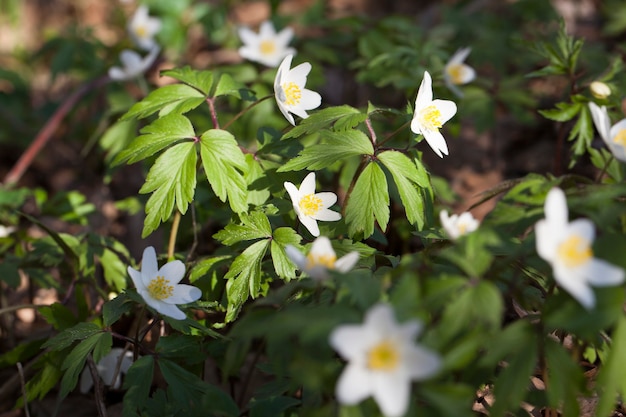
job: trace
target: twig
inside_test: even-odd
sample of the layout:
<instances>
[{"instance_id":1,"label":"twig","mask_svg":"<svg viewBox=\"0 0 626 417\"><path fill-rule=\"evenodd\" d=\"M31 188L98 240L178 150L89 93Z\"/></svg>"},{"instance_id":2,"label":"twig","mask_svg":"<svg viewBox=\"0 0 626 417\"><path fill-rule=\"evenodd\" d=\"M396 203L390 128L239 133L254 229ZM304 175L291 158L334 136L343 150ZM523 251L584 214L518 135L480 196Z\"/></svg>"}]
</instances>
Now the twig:
<instances>
[{"instance_id":1,"label":"twig","mask_svg":"<svg viewBox=\"0 0 626 417\"><path fill-rule=\"evenodd\" d=\"M211 118L213 125L215 129L220 129L219 122L217 115L216 108L215 110L214 98L207 98L206 101L208 105L210 110Z\"/></svg>"},{"instance_id":2,"label":"twig","mask_svg":"<svg viewBox=\"0 0 626 417\"><path fill-rule=\"evenodd\" d=\"M31 144L21 156L6 176L4 180L4 184L11 185L17 183L39 153L51 138L54 133L65 116L75 105L80 98L88 92L104 85L110 80L108 76L104 76L82 85L69 96L54 113L37 135Z\"/></svg>"},{"instance_id":3,"label":"twig","mask_svg":"<svg viewBox=\"0 0 626 417\"><path fill-rule=\"evenodd\" d=\"M371 141L374 146L376 145L377 139L376 134L373 128L371 121L369 117L366 117L365 122L367 128L370 134Z\"/></svg>"},{"instance_id":4,"label":"twig","mask_svg":"<svg viewBox=\"0 0 626 417\"><path fill-rule=\"evenodd\" d=\"M21 362L17 362L17 367L20 380L21 388L24 404L24 409L26 416L26 417L30 417L30 414L28 406L28 402L25 385L25 379L23 369Z\"/></svg>"},{"instance_id":5,"label":"twig","mask_svg":"<svg viewBox=\"0 0 626 417\"><path fill-rule=\"evenodd\" d=\"M99 375L96 365L90 352L87 357L87 361L88 367L92 377L94 385L94 390L97 407L98 415L100 417L107 417L106 406L104 402L102 382Z\"/></svg>"},{"instance_id":6,"label":"twig","mask_svg":"<svg viewBox=\"0 0 626 417\"><path fill-rule=\"evenodd\" d=\"M181 219L181 215L180 211L176 210L173 221L169 239L168 248L168 262L174 260L174 256L176 240L179 227Z\"/></svg>"}]
</instances>

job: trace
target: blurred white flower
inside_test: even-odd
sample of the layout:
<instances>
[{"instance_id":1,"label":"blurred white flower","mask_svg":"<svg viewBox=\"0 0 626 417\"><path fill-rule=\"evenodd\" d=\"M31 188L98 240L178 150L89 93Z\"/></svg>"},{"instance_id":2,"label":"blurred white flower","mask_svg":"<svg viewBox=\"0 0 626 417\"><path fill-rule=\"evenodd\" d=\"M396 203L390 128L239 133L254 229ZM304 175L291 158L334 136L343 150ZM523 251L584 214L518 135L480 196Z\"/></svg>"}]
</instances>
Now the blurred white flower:
<instances>
[{"instance_id":1,"label":"blurred white flower","mask_svg":"<svg viewBox=\"0 0 626 417\"><path fill-rule=\"evenodd\" d=\"M592 247L595 236L595 226L590 220L583 218L568 222L568 211L565 193L560 188L554 188L549 191L544 205L545 219L540 220L535 226L536 238L536 246L538 254L552 266L555 281L584 307L589 310L595 306L595 296L591 286L611 286L621 284L625 277L623 269L615 266L603 260L594 258Z\"/></svg>"},{"instance_id":2,"label":"blurred white flower","mask_svg":"<svg viewBox=\"0 0 626 417\"><path fill-rule=\"evenodd\" d=\"M427 142L433 150L439 157L443 158L443 154L448 155L448 148L445 140L439 129L456 113L457 109L456 105L453 101L437 99L433 101L432 79L428 71L425 71L424 76L417 94L415 105L415 112L411 124L411 130L417 134L422 134Z\"/></svg>"},{"instance_id":3,"label":"blurred white flower","mask_svg":"<svg viewBox=\"0 0 626 417\"><path fill-rule=\"evenodd\" d=\"M121 348L115 347L96 364L98 373L104 384L114 389L121 389L121 376L127 372L133 362L133 352ZM93 379L89 368L85 367L80 377L79 389L82 394L87 393L93 385ZM116 376L116 371L120 360L119 371ZM115 382L113 379L115 376Z\"/></svg>"},{"instance_id":4,"label":"blurred white flower","mask_svg":"<svg viewBox=\"0 0 626 417\"><path fill-rule=\"evenodd\" d=\"M315 177L315 173L311 172L304 179L299 189L292 182L284 182L284 186L288 193L292 202L293 207L300 221L309 231L315 237L319 236L320 232L317 224L317 220L324 221L337 221L342 218L340 213L331 210L328 208L337 202L337 194L330 192L315 193L315 188L316 184Z\"/></svg>"},{"instance_id":5,"label":"blurred white flower","mask_svg":"<svg viewBox=\"0 0 626 417\"><path fill-rule=\"evenodd\" d=\"M475 70L464 62L471 51L471 48L467 47L458 50L449 60L444 69L444 80L449 89L459 97L463 97L463 93L456 86L469 83L475 79L476 75Z\"/></svg>"},{"instance_id":6,"label":"blurred white flower","mask_svg":"<svg viewBox=\"0 0 626 417\"><path fill-rule=\"evenodd\" d=\"M157 18L149 16L149 11L146 5L140 5L135 12L128 24L127 29L132 41L140 48L146 50L152 50L157 44L154 36L161 30L161 20Z\"/></svg>"},{"instance_id":7,"label":"blurred white flower","mask_svg":"<svg viewBox=\"0 0 626 417\"><path fill-rule=\"evenodd\" d=\"M128 272L138 292L147 304L161 314L179 320L185 319L187 315L175 305L189 303L198 300L202 295L201 290L191 285L179 284L185 273L185 264L178 259L167 263L159 269L155 249L148 246L143 253L141 271L128 267Z\"/></svg>"},{"instance_id":8,"label":"blurred white flower","mask_svg":"<svg viewBox=\"0 0 626 417\"><path fill-rule=\"evenodd\" d=\"M8 226L0 225L0 238L8 237L8 236L16 230L16 228L12 226Z\"/></svg>"},{"instance_id":9,"label":"blurred white flower","mask_svg":"<svg viewBox=\"0 0 626 417\"><path fill-rule=\"evenodd\" d=\"M626 118L621 120L612 126L610 120L606 106L599 106L593 102L589 102L589 106L594 124L599 134L615 158L622 162L626 162Z\"/></svg>"},{"instance_id":10,"label":"blurred white flower","mask_svg":"<svg viewBox=\"0 0 626 417\"><path fill-rule=\"evenodd\" d=\"M348 362L336 385L336 398L342 404L352 405L372 396L386 417L399 417L406 413L410 401L411 381L427 379L437 373L441 366L441 359L438 354L415 343L414 339L420 333L422 326L418 320L412 320L400 325L396 321L392 307L386 304L377 304L366 313L364 324L360 325L341 325L334 329L330 335L330 345Z\"/></svg>"},{"instance_id":11,"label":"blurred white flower","mask_svg":"<svg viewBox=\"0 0 626 417\"><path fill-rule=\"evenodd\" d=\"M474 218L470 212L464 212L459 215L454 214L450 217L446 209L440 212L440 221L449 238L454 240L461 236L465 235L474 231L477 229L480 223Z\"/></svg>"},{"instance_id":12,"label":"blurred white flower","mask_svg":"<svg viewBox=\"0 0 626 417\"><path fill-rule=\"evenodd\" d=\"M598 81L594 81L589 86L591 93L595 98L600 99L605 99L611 95L611 89L606 83Z\"/></svg>"},{"instance_id":13,"label":"blurred white flower","mask_svg":"<svg viewBox=\"0 0 626 417\"><path fill-rule=\"evenodd\" d=\"M120 60L122 64L122 67L114 66L109 69L108 75L112 80L123 81L129 80L137 77L145 73L152 65L155 61L160 51L158 44L150 51L148 55L142 58L139 54L131 50L124 49L120 54Z\"/></svg>"},{"instance_id":14,"label":"blurred white flower","mask_svg":"<svg viewBox=\"0 0 626 417\"><path fill-rule=\"evenodd\" d=\"M239 36L244 45L239 48L239 53L243 58L260 63L269 67L277 67L286 56L295 54L295 49L287 46L293 37L293 29L286 27L277 34L273 25L270 21L265 21L261 23L258 34L247 27L239 27L238 32Z\"/></svg>"},{"instance_id":15,"label":"blurred white flower","mask_svg":"<svg viewBox=\"0 0 626 417\"><path fill-rule=\"evenodd\" d=\"M305 88L307 77L311 69L311 64L307 62L301 64L291 69L290 68L293 55L287 55L280 65L275 78L274 85L275 98L280 111L289 122L295 126L295 122L293 117L290 112L302 118L308 118L307 110L315 109L321 105L321 96L316 92Z\"/></svg>"},{"instance_id":16,"label":"blurred white flower","mask_svg":"<svg viewBox=\"0 0 626 417\"><path fill-rule=\"evenodd\" d=\"M358 252L353 251L338 259L329 239L323 235L315 239L307 256L303 255L298 249L291 245L286 245L285 250L287 255L297 266L301 270L306 273L314 279L322 280L328 278L328 270L335 270L339 272L345 273L351 270L355 265L359 258Z\"/></svg>"}]
</instances>

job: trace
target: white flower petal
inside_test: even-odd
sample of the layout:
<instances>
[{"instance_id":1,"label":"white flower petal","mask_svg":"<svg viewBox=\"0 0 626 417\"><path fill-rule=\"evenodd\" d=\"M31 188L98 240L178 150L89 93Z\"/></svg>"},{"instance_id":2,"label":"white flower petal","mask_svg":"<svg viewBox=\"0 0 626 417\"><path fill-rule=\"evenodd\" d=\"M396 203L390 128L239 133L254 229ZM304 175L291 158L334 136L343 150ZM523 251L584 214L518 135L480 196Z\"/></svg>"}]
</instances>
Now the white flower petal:
<instances>
[{"instance_id":1,"label":"white flower petal","mask_svg":"<svg viewBox=\"0 0 626 417\"><path fill-rule=\"evenodd\" d=\"M186 317L185 313L176 306L177 305L159 302L158 307L154 306L151 306L161 314L177 320L184 320Z\"/></svg>"},{"instance_id":2,"label":"white flower petal","mask_svg":"<svg viewBox=\"0 0 626 417\"><path fill-rule=\"evenodd\" d=\"M404 378L400 378L396 375L378 374L373 379L373 391L372 395L385 417L400 417L404 415L408 409L410 397L410 380Z\"/></svg>"},{"instance_id":3,"label":"white flower petal","mask_svg":"<svg viewBox=\"0 0 626 417\"><path fill-rule=\"evenodd\" d=\"M142 257L141 270L142 278L144 285L148 285L153 278L157 276L158 270L158 266L156 252L153 246L145 247Z\"/></svg>"},{"instance_id":4,"label":"white flower petal","mask_svg":"<svg viewBox=\"0 0 626 417\"><path fill-rule=\"evenodd\" d=\"M591 113L592 119L597 130L601 137L607 144L610 140L610 133L611 125L609 116L607 110L605 106L599 106L593 102L589 102L589 108Z\"/></svg>"},{"instance_id":5,"label":"white flower petal","mask_svg":"<svg viewBox=\"0 0 626 417\"><path fill-rule=\"evenodd\" d=\"M466 48L461 48L456 51L454 55L450 58L449 62L449 66L451 64L458 64L463 63L471 51L471 47L464 47Z\"/></svg>"},{"instance_id":6,"label":"white flower petal","mask_svg":"<svg viewBox=\"0 0 626 417\"><path fill-rule=\"evenodd\" d=\"M274 38L276 36L276 32L274 27L271 21L264 21L260 24L259 31L259 37L262 39Z\"/></svg>"},{"instance_id":7,"label":"white flower petal","mask_svg":"<svg viewBox=\"0 0 626 417\"><path fill-rule=\"evenodd\" d=\"M176 285L181 281L185 274L185 265L182 261L178 260L174 260L165 264L159 271L157 275L161 276L170 281L170 285Z\"/></svg>"},{"instance_id":8,"label":"white flower petal","mask_svg":"<svg viewBox=\"0 0 626 417\"><path fill-rule=\"evenodd\" d=\"M625 277L625 271L621 268L601 259L593 258L590 262L587 272L587 280L591 285L598 286L611 286L623 284Z\"/></svg>"},{"instance_id":9,"label":"white flower petal","mask_svg":"<svg viewBox=\"0 0 626 417\"><path fill-rule=\"evenodd\" d=\"M540 257L549 262L553 262L556 258L556 253L560 237L560 234L555 235L546 219L542 219L536 223L535 227L536 241L536 250Z\"/></svg>"},{"instance_id":10,"label":"white flower petal","mask_svg":"<svg viewBox=\"0 0 626 417\"><path fill-rule=\"evenodd\" d=\"M310 217L316 220L325 221L337 221L341 219L342 217L341 213L328 209L322 209L314 215Z\"/></svg>"},{"instance_id":11,"label":"white flower petal","mask_svg":"<svg viewBox=\"0 0 626 417\"><path fill-rule=\"evenodd\" d=\"M257 34L250 29L250 28L246 26L242 26L237 29L238 35L241 41L245 44L242 48L249 48L248 44L249 45L257 44Z\"/></svg>"},{"instance_id":12,"label":"white flower petal","mask_svg":"<svg viewBox=\"0 0 626 417\"><path fill-rule=\"evenodd\" d=\"M359 259L359 252L353 251L340 258L335 262L335 270L340 271L338 272L346 273L353 269Z\"/></svg>"},{"instance_id":13,"label":"white flower petal","mask_svg":"<svg viewBox=\"0 0 626 417\"><path fill-rule=\"evenodd\" d=\"M290 70L287 75L284 79L284 82L293 82L300 86L304 86L306 83L308 74L309 74L312 68L311 64L309 62L305 62L298 65Z\"/></svg>"},{"instance_id":14,"label":"white flower petal","mask_svg":"<svg viewBox=\"0 0 626 417\"><path fill-rule=\"evenodd\" d=\"M594 242L595 236L595 227L592 221L588 219L584 218L580 218L572 221L568 224L567 231L568 235L575 235L580 237L587 241L590 244Z\"/></svg>"},{"instance_id":15,"label":"white flower petal","mask_svg":"<svg viewBox=\"0 0 626 417\"><path fill-rule=\"evenodd\" d=\"M432 79L428 71L424 71L424 76L419 88L415 103L415 110L421 109L427 106L431 103L433 98L432 85Z\"/></svg>"},{"instance_id":16,"label":"white flower petal","mask_svg":"<svg viewBox=\"0 0 626 417\"><path fill-rule=\"evenodd\" d=\"M412 380L421 380L429 378L436 374L441 369L442 363L441 357L436 353L419 346L413 345L404 354L403 367Z\"/></svg>"},{"instance_id":17,"label":"white flower petal","mask_svg":"<svg viewBox=\"0 0 626 417\"><path fill-rule=\"evenodd\" d=\"M310 172L304 179L301 184L299 190L300 195L302 196L315 193L316 181L315 172Z\"/></svg>"},{"instance_id":18,"label":"white flower petal","mask_svg":"<svg viewBox=\"0 0 626 417\"><path fill-rule=\"evenodd\" d=\"M426 141L435 153L441 158L445 155L449 154L447 144L442 134L438 131L423 130L422 133Z\"/></svg>"},{"instance_id":19,"label":"white flower petal","mask_svg":"<svg viewBox=\"0 0 626 417\"><path fill-rule=\"evenodd\" d=\"M198 288L190 285L184 284L179 284L174 286L173 293L168 299L162 300L166 303L171 304L185 304L193 302L199 299L202 295L202 291Z\"/></svg>"},{"instance_id":20,"label":"white flower petal","mask_svg":"<svg viewBox=\"0 0 626 417\"><path fill-rule=\"evenodd\" d=\"M145 287L142 276L141 272L136 270L129 266L128 265L127 269L129 276L130 276L133 283L136 288L139 289L139 288L144 289Z\"/></svg>"},{"instance_id":21,"label":"white flower petal","mask_svg":"<svg viewBox=\"0 0 626 417\"><path fill-rule=\"evenodd\" d=\"M311 217L299 214L298 216L300 221L306 228L314 237L318 237L320 234L319 228L315 219Z\"/></svg>"},{"instance_id":22,"label":"white flower petal","mask_svg":"<svg viewBox=\"0 0 626 417\"><path fill-rule=\"evenodd\" d=\"M439 111L441 114L440 123L444 124L456 114L457 110L457 106L453 101L436 99L432 103Z\"/></svg>"},{"instance_id":23,"label":"white flower petal","mask_svg":"<svg viewBox=\"0 0 626 417\"><path fill-rule=\"evenodd\" d=\"M284 182L284 186L294 206L297 206L300 199L300 193L298 189L293 183L289 182Z\"/></svg>"},{"instance_id":24,"label":"white flower petal","mask_svg":"<svg viewBox=\"0 0 626 417\"><path fill-rule=\"evenodd\" d=\"M337 196L335 193L331 192L319 192L321 193L316 193L315 196L316 197L320 199L322 203L322 207L325 208L331 207L333 205L337 202Z\"/></svg>"},{"instance_id":25,"label":"white flower petal","mask_svg":"<svg viewBox=\"0 0 626 417\"><path fill-rule=\"evenodd\" d=\"M562 268L557 265L553 269L554 276L557 283L584 307L589 310L595 306L595 295L590 285L586 281L583 275L585 273L579 268Z\"/></svg>"},{"instance_id":26,"label":"white flower petal","mask_svg":"<svg viewBox=\"0 0 626 417\"><path fill-rule=\"evenodd\" d=\"M340 404L353 405L358 403L368 397L372 394L372 379L370 374L362 367L348 364L343 371L337 382L335 393L336 393L337 400Z\"/></svg>"},{"instance_id":27,"label":"white flower petal","mask_svg":"<svg viewBox=\"0 0 626 417\"><path fill-rule=\"evenodd\" d=\"M338 352L341 357L349 361L356 361L360 363L364 361L367 351L380 340L380 336L363 325L356 325L351 324L339 326L332 331L329 337L329 342L332 348Z\"/></svg>"},{"instance_id":28,"label":"white flower petal","mask_svg":"<svg viewBox=\"0 0 626 417\"><path fill-rule=\"evenodd\" d=\"M330 256L335 257L335 252L332 247L332 245L328 237L324 236L320 236L314 240L311 246L309 254L316 256Z\"/></svg>"},{"instance_id":29,"label":"white flower petal","mask_svg":"<svg viewBox=\"0 0 626 417\"><path fill-rule=\"evenodd\" d=\"M292 39L294 35L294 30L290 27L284 27L280 32L276 34L275 40L277 44L282 46L284 47L288 45Z\"/></svg>"},{"instance_id":30,"label":"white flower petal","mask_svg":"<svg viewBox=\"0 0 626 417\"><path fill-rule=\"evenodd\" d=\"M298 269L302 270L306 267L307 260L306 256L295 247L291 245L285 245L285 252L287 256L298 268Z\"/></svg>"},{"instance_id":31,"label":"white flower petal","mask_svg":"<svg viewBox=\"0 0 626 417\"><path fill-rule=\"evenodd\" d=\"M564 227L568 222L568 209L565 194L560 188L554 187L548 193L544 205L545 216L548 222L559 227Z\"/></svg>"},{"instance_id":32,"label":"white flower petal","mask_svg":"<svg viewBox=\"0 0 626 417\"><path fill-rule=\"evenodd\" d=\"M116 66L109 68L108 73L109 78L113 80L119 81L123 81L127 79L127 73L121 68L117 66Z\"/></svg>"},{"instance_id":33,"label":"white flower petal","mask_svg":"<svg viewBox=\"0 0 626 417\"><path fill-rule=\"evenodd\" d=\"M395 332L397 328L394 311L390 305L381 303L370 308L366 314L364 322L367 327L382 334L387 334L387 332Z\"/></svg>"},{"instance_id":34,"label":"white flower petal","mask_svg":"<svg viewBox=\"0 0 626 417\"><path fill-rule=\"evenodd\" d=\"M311 110L316 108L321 105L321 95L314 91L307 89L303 89L302 94L301 101L299 106L305 110ZM303 116L298 115L301 117ZM302 117L305 118L307 117Z\"/></svg>"}]
</instances>

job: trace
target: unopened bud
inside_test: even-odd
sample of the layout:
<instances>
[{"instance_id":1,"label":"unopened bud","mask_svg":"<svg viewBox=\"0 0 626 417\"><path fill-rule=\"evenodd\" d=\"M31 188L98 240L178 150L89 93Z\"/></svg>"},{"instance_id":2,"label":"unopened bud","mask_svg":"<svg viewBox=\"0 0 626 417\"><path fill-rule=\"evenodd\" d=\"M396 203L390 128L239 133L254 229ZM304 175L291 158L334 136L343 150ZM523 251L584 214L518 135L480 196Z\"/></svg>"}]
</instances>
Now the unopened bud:
<instances>
[{"instance_id":1,"label":"unopened bud","mask_svg":"<svg viewBox=\"0 0 626 417\"><path fill-rule=\"evenodd\" d=\"M595 81L590 84L590 89L591 93L595 98L600 99L605 99L609 96L611 95L611 91L608 85L602 82L599 81Z\"/></svg>"}]
</instances>

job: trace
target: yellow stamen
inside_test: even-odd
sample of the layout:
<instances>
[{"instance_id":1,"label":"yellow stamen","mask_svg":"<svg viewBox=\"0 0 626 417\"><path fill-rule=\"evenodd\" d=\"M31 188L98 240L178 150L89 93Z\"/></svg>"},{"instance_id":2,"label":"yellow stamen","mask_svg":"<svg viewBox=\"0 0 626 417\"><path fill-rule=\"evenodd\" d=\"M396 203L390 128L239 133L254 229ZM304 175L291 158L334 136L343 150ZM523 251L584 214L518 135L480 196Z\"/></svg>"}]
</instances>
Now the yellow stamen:
<instances>
[{"instance_id":1,"label":"yellow stamen","mask_svg":"<svg viewBox=\"0 0 626 417\"><path fill-rule=\"evenodd\" d=\"M285 99L284 100L285 105L293 106L299 104L301 99L302 94L301 90L299 86L293 82L289 82L281 86L283 90Z\"/></svg>"},{"instance_id":2,"label":"yellow stamen","mask_svg":"<svg viewBox=\"0 0 626 417\"><path fill-rule=\"evenodd\" d=\"M142 25L135 28L135 34L140 38L144 38L148 36L148 32L146 27L143 25Z\"/></svg>"},{"instance_id":3,"label":"yellow stamen","mask_svg":"<svg viewBox=\"0 0 626 417\"><path fill-rule=\"evenodd\" d=\"M621 129L613 138L613 142L622 146L625 146L626 148L626 129Z\"/></svg>"},{"instance_id":4,"label":"yellow stamen","mask_svg":"<svg viewBox=\"0 0 626 417\"><path fill-rule=\"evenodd\" d=\"M152 279L150 283L147 287L149 293L154 299L161 300L167 299L173 295L174 286L168 284L170 281L161 276L157 276L156 278Z\"/></svg>"},{"instance_id":5,"label":"yellow stamen","mask_svg":"<svg viewBox=\"0 0 626 417\"><path fill-rule=\"evenodd\" d=\"M585 263L593 256L593 252L588 241L579 235L571 235L567 240L559 245L557 252L559 258L566 267L576 267Z\"/></svg>"},{"instance_id":6,"label":"yellow stamen","mask_svg":"<svg viewBox=\"0 0 626 417\"><path fill-rule=\"evenodd\" d=\"M428 130L432 131L436 131L442 127L441 114L438 108L434 105L429 105L420 111L420 116L421 124Z\"/></svg>"},{"instance_id":7,"label":"yellow stamen","mask_svg":"<svg viewBox=\"0 0 626 417\"><path fill-rule=\"evenodd\" d=\"M367 354L367 367L372 370L379 371L392 371L398 367L400 360L400 354L394 344L388 341L383 341L372 348Z\"/></svg>"},{"instance_id":8,"label":"yellow stamen","mask_svg":"<svg viewBox=\"0 0 626 417\"><path fill-rule=\"evenodd\" d=\"M307 257L307 268L311 269L312 268L318 266L322 266L328 269L334 269L335 262L337 258L333 255L317 255L310 253Z\"/></svg>"},{"instance_id":9,"label":"yellow stamen","mask_svg":"<svg viewBox=\"0 0 626 417\"><path fill-rule=\"evenodd\" d=\"M302 213L306 216L312 216L316 214L322 207L322 200L318 197L313 194L307 194L300 199L299 203L299 207Z\"/></svg>"},{"instance_id":10,"label":"yellow stamen","mask_svg":"<svg viewBox=\"0 0 626 417\"><path fill-rule=\"evenodd\" d=\"M454 84L463 84L464 80L463 76L465 72L463 64L454 64L447 67L446 70L451 82Z\"/></svg>"},{"instance_id":11,"label":"yellow stamen","mask_svg":"<svg viewBox=\"0 0 626 417\"><path fill-rule=\"evenodd\" d=\"M274 41L272 40L263 40L265 41L261 41L259 45L259 49L262 55L272 55L276 50L276 46Z\"/></svg>"}]
</instances>

